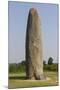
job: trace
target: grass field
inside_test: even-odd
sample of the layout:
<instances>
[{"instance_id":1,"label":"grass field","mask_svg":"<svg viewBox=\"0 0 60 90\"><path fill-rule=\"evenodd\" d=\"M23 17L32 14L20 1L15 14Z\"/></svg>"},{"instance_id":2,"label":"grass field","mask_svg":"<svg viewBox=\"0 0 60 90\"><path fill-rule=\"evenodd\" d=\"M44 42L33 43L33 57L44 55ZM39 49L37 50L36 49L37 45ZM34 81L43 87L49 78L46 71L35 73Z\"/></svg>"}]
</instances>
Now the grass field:
<instances>
[{"instance_id":1,"label":"grass field","mask_svg":"<svg viewBox=\"0 0 60 90\"><path fill-rule=\"evenodd\" d=\"M9 88L21 88L32 87L36 87L49 86L57 86L58 84L58 73L57 72L53 72L45 71L44 74L48 79L46 80L26 80L25 78L26 74L24 73L22 73L18 74L20 73L16 74L9 74L8 87Z\"/></svg>"}]
</instances>

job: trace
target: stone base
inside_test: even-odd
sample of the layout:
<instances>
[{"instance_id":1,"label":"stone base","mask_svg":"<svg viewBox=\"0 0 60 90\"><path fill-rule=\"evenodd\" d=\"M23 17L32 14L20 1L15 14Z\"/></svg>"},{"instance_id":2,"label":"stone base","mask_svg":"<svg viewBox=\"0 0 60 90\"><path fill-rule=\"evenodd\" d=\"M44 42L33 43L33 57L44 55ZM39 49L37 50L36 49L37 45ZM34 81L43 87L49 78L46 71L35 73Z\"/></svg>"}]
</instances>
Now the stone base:
<instances>
[{"instance_id":1,"label":"stone base","mask_svg":"<svg viewBox=\"0 0 60 90\"><path fill-rule=\"evenodd\" d=\"M30 80L34 81L38 80L43 81L47 81L52 79L48 77L45 77L40 79L36 79L33 77L30 78L26 78L26 80L28 80L32 81Z\"/></svg>"},{"instance_id":2,"label":"stone base","mask_svg":"<svg viewBox=\"0 0 60 90\"><path fill-rule=\"evenodd\" d=\"M45 80L47 78L43 75L41 75L37 77L36 76L28 77L26 77L26 79L33 80Z\"/></svg>"}]
</instances>

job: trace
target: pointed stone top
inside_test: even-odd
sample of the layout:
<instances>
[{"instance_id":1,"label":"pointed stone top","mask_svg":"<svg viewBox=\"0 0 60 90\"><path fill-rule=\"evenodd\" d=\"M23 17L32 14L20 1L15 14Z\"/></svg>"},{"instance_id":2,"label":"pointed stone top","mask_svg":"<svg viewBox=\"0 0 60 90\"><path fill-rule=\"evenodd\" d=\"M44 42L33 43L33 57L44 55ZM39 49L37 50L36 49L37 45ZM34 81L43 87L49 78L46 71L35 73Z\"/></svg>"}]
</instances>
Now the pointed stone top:
<instances>
[{"instance_id":1,"label":"pointed stone top","mask_svg":"<svg viewBox=\"0 0 60 90\"><path fill-rule=\"evenodd\" d=\"M35 8L31 8L29 12L32 14L37 13L37 10Z\"/></svg>"},{"instance_id":2,"label":"pointed stone top","mask_svg":"<svg viewBox=\"0 0 60 90\"><path fill-rule=\"evenodd\" d=\"M34 8L31 8L30 11L38 11Z\"/></svg>"}]
</instances>

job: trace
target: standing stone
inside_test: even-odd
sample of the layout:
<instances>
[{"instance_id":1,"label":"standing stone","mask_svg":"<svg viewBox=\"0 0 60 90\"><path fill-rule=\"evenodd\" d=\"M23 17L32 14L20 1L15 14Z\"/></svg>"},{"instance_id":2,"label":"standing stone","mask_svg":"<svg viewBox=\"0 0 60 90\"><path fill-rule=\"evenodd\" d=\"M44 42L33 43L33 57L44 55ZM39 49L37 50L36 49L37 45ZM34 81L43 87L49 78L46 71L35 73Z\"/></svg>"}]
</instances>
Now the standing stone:
<instances>
[{"instance_id":1,"label":"standing stone","mask_svg":"<svg viewBox=\"0 0 60 90\"><path fill-rule=\"evenodd\" d=\"M31 8L29 12L27 25L26 38L26 77L29 79L37 79L38 80L43 79L43 62L42 57L43 59L42 50L42 45L41 30L41 25L38 14L36 9L32 8Z\"/></svg>"}]
</instances>

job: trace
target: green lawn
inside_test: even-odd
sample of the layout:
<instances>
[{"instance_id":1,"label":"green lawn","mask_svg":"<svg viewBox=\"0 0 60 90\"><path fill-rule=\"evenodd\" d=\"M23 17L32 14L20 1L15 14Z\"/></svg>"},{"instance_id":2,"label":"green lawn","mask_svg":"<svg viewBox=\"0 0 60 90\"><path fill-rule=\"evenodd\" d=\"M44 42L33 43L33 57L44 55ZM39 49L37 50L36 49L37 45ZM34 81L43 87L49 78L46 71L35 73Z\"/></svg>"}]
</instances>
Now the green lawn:
<instances>
[{"instance_id":1,"label":"green lawn","mask_svg":"<svg viewBox=\"0 0 60 90\"><path fill-rule=\"evenodd\" d=\"M26 75L27 74L23 73L18 74L20 73L16 74L9 74L9 78L8 85L9 83L8 88L18 88L31 87L38 87L42 86L40 87L45 86L57 86L58 84L58 73L57 72L53 72L45 71L44 74L48 79L46 80L27 80L25 79Z\"/></svg>"}]
</instances>

